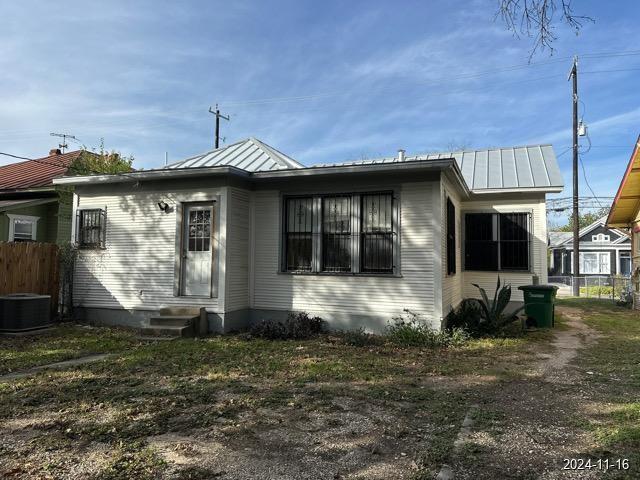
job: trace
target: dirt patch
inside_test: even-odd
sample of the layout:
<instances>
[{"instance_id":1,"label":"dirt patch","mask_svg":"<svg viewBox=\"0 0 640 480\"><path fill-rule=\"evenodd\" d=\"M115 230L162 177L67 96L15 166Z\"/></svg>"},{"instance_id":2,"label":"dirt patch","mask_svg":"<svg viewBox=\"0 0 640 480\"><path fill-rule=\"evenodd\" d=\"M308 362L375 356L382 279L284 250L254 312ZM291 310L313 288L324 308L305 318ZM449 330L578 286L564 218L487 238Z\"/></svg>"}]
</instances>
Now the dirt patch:
<instances>
[{"instance_id":1,"label":"dirt patch","mask_svg":"<svg viewBox=\"0 0 640 480\"><path fill-rule=\"evenodd\" d=\"M212 478L243 479L277 478L282 480L313 479L398 479L409 478L417 468L416 459L434 427L427 415L410 415L390 405L371 406L346 396L334 398L332 409L320 411L293 410L286 408L259 409L236 420L220 419L219 428L198 431L188 436L170 434L149 438L148 443L160 453L176 473L197 467L207 472Z\"/></svg>"},{"instance_id":2,"label":"dirt patch","mask_svg":"<svg viewBox=\"0 0 640 480\"><path fill-rule=\"evenodd\" d=\"M563 459L581 457L595 448L592 436L580 428L575 419L584 411L588 410L588 391L582 374L572 367L572 362L582 349L594 344L601 335L584 323L581 310L575 308L559 307L555 311L564 317L567 329L555 330L551 345L554 351L540 353L534 369L534 374L525 379L517 379L490 384L485 388L476 392L480 406L476 414L473 432L467 436L464 445L458 447L459 452L452 467L458 479L530 478L543 479L572 478L581 479L598 478L602 473L595 471L563 471Z\"/></svg>"},{"instance_id":3,"label":"dirt patch","mask_svg":"<svg viewBox=\"0 0 640 480\"><path fill-rule=\"evenodd\" d=\"M557 307L556 313L561 314L566 320L567 330L558 330L554 331L554 338L551 344L555 350L548 358L541 362L540 367L543 375L550 377L551 380L557 380L557 374L568 366L571 361L578 355L578 350L595 342L600 338L600 334L595 330L585 324L582 317L582 313L579 309L567 307Z\"/></svg>"}]
</instances>

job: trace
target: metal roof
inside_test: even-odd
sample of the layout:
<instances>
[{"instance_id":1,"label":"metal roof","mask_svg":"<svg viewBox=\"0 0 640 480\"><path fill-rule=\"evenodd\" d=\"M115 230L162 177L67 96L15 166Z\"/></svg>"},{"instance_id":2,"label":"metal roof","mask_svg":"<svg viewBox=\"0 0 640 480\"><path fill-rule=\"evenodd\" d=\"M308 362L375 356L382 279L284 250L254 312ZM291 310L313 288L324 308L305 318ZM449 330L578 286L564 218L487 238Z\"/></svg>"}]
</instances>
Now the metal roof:
<instances>
[{"instance_id":1,"label":"metal roof","mask_svg":"<svg viewBox=\"0 0 640 480\"><path fill-rule=\"evenodd\" d=\"M559 246L569 241L573 238L573 232L550 231L548 232L549 242L549 246L554 247Z\"/></svg>"},{"instance_id":2,"label":"metal roof","mask_svg":"<svg viewBox=\"0 0 640 480\"><path fill-rule=\"evenodd\" d=\"M303 165L272 147L250 136L249 138L218 149L213 150L169 165L165 168L173 169L184 168L220 166L232 166L250 172L305 168Z\"/></svg>"},{"instance_id":3,"label":"metal roof","mask_svg":"<svg viewBox=\"0 0 640 480\"><path fill-rule=\"evenodd\" d=\"M52 154L46 157L0 166L0 192L5 191L12 191L24 189L48 186L52 185L53 178L60 177L66 174L69 167L80 155L83 151L79 150L60 154Z\"/></svg>"},{"instance_id":4,"label":"metal roof","mask_svg":"<svg viewBox=\"0 0 640 480\"><path fill-rule=\"evenodd\" d=\"M382 163L392 163L406 161L425 161L449 158L455 159L470 190L475 191L531 188L550 189L561 189L564 185L552 145L532 145L528 146L489 149L407 155L401 160L397 157L389 157L341 163L340 165L358 165Z\"/></svg>"}]
</instances>

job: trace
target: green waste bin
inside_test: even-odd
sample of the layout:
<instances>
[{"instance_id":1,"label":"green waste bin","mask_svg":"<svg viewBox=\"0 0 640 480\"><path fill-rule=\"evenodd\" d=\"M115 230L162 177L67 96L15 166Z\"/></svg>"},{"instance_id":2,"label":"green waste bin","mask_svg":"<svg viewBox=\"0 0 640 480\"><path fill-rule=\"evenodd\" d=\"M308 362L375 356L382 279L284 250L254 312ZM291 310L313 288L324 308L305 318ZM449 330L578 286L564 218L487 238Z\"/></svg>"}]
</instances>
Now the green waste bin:
<instances>
[{"instance_id":1,"label":"green waste bin","mask_svg":"<svg viewBox=\"0 0 640 480\"><path fill-rule=\"evenodd\" d=\"M525 306L525 312L528 318L534 320L537 327L542 328L554 327L554 304L556 293L559 287L548 285L527 285L518 287L518 289L523 291Z\"/></svg>"}]
</instances>

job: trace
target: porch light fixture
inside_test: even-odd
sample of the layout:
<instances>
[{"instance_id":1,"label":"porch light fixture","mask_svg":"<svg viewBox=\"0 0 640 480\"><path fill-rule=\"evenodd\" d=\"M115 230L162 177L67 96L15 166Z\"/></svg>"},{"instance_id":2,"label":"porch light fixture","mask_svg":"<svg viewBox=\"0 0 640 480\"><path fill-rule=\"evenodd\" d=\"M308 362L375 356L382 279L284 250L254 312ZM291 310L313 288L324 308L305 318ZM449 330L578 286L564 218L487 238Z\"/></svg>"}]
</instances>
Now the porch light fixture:
<instances>
[{"instance_id":1,"label":"porch light fixture","mask_svg":"<svg viewBox=\"0 0 640 480\"><path fill-rule=\"evenodd\" d=\"M163 200L162 200L157 203L157 204L160 210L166 213L167 213L169 209L169 205Z\"/></svg>"}]
</instances>

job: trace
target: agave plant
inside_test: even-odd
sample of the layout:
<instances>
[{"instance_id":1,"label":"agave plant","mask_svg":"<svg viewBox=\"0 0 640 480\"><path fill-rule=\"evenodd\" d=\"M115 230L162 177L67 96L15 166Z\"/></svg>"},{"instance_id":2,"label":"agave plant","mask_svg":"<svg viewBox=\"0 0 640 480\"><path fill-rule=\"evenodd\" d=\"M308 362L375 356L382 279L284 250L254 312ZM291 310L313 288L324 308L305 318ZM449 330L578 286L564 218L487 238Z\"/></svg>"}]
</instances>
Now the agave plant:
<instances>
[{"instance_id":1,"label":"agave plant","mask_svg":"<svg viewBox=\"0 0 640 480\"><path fill-rule=\"evenodd\" d=\"M516 320L518 313L524 309L524 306L520 307L514 311L506 315L505 311L511 299L511 285L507 284L501 285L500 277L498 276L495 294L492 301L489 299L485 289L476 284L473 284L480 292L482 300L477 300L480 306L483 323L482 329L487 333L497 333L507 325Z\"/></svg>"}]
</instances>

